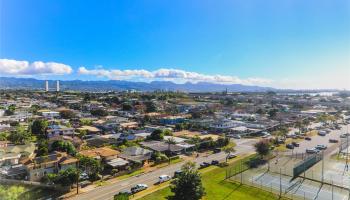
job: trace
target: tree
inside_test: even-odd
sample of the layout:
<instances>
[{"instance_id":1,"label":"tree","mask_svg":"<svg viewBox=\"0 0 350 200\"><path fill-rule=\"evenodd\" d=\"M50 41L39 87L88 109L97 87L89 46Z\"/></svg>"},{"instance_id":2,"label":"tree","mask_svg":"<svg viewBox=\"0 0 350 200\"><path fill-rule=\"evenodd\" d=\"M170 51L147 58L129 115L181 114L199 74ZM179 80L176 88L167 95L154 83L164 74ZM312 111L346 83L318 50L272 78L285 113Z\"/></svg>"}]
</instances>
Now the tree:
<instances>
[{"instance_id":1,"label":"tree","mask_svg":"<svg viewBox=\"0 0 350 200\"><path fill-rule=\"evenodd\" d=\"M159 140L157 141L163 140L164 136L164 134L162 130L161 129L157 129L153 131L147 138L149 140Z\"/></svg>"},{"instance_id":2,"label":"tree","mask_svg":"<svg viewBox=\"0 0 350 200\"><path fill-rule=\"evenodd\" d=\"M169 155L171 151L170 150L171 145L175 145L176 144L175 140L171 137L169 138L164 142L168 144L168 149ZM169 156L168 162L169 160L169 164L170 166L170 161L171 161Z\"/></svg>"},{"instance_id":3,"label":"tree","mask_svg":"<svg viewBox=\"0 0 350 200\"><path fill-rule=\"evenodd\" d=\"M156 112L157 110L156 104L152 101L148 101L144 103L146 107L146 112Z\"/></svg>"},{"instance_id":4,"label":"tree","mask_svg":"<svg viewBox=\"0 0 350 200\"><path fill-rule=\"evenodd\" d=\"M15 105L10 105L10 107L9 105L7 109L6 109L4 114L7 116L13 115L15 111L16 107Z\"/></svg>"},{"instance_id":5,"label":"tree","mask_svg":"<svg viewBox=\"0 0 350 200\"><path fill-rule=\"evenodd\" d=\"M80 165L87 173L91 179L97 179L98 175L102 170L102 166L100 161L96 159L85 156L78 156L80 164Z\"/></svg>"},{"instance_id":6,"label":"tree","mask_svg":"<svg viewBox=\"0 0 350 200\"><path fill-rule=\"evenodd\" d=\"M38 143L37 156L44 156L48 155L48 141L46 139L42 138L38 140Z\"/></svg>"},{"instance_id":7,"label":"tree","mask_svg":"<svg viewBox=\"0 0 350 200\"><path fill-rule=\"evenodd\" d=\"M268 140L261 140L254 145L256 152L260 155L263 160L264 156L268 155L270 152L270 145Z\"/></svg>"},{"instance_id":8,"label":"tree","mask_svg":"<svg viewBox=\"0 0 350 200\"><path fill-rule=\"evenodd\" d=\"M76 150L73 144L69 141L63 141L60 140L53 142L51 148L53 149L51 150L62 151L66 152L70 155L75 156L76 152Z\"/></svg>"},{"instance_id":9,"label":"tree","mask_svg":"<svg viewBox=\"0 0 350 200\"><path fill-rule=\"evenodd\" d=\"M32 123L31 128L31 133L35 135L37 135L41 137L46 138L46 130L48 126L48 122L45 120L39 119L37 120L36 120Z\"/></svg>"},{"instance_id":10,"label":"tree","mask_svg":"<svg viewBox=\"0 0 350 200\"><path fill-rule=\"evenodd\" d=\"M2 131L4 132L0 132L0 141L6 141L8 136L9 136L10 133L7 131Z\"/></svg>"},{"instance_id":11,"label":"tree","mask_svg":"<svg viewBox=\"0 0 350 200\"><path fill-rule=\"evenodd\" d=\"M168 197L169 200L198 200L202 198L205 193L202 183L200 174L199 173L195 166L195 163L191 162L186 162L182 167L182 173L172 182L171 191L175 194L173 195Z\"/></svg>"},{"instance_id":12,"label":"tree","mask_svg":"<svg viewBox=\"0 0 350 200\"><path fill-rule=\"evenodd\" d=\"M115 195L114 196L114 200L129 200L129 196L131 196L127 193L119 193Z\"/></svg>"},{"instance_id":13,"label":"tree","mask_svg":"<svg viewBox=\"0 0 350 200\"><path fill-rule=\"evenodd\" d=\"M39 105L35 105L35 104L31 106L30 111L31 112L34 114L37 114L37 112L40 108L40 106Z\"/></svg>"},{"instance_id":14,"label":"tree","mask_svg":"<svg viewBox=\"0 0 350 200\"><path fill-rule=\"evenodd\" d=\"M71 119L76 117L75 113L71 110L67 109L68 110L64 110L60 111L60 114L61 118L66 119Z\"/></svg>"},{"instance_id":15,"label":"tree","mask_svg":"<svg viewBox=\"0 0 350 200\"><path fill-rule=\"evenodd\" d=\"M124 103L123 105L122 103L122 110L125 111L131 111L132 109L132 105L128 103Z\"/></svg>"},{"instance_id":16,"label":"tree","mask_svg":"<svg viewBox=\"0 0 350 200\"><path fill-rule=\"evenodd\" d=\"M28 133L28 131L23 128L25 127L19 126L18 126L14 132L13 130L7 138L8 140L17 145L22 144L24 144L29 141L31 137L30 133Z\"/></svg>"},{"instance_id":17,"label":"tree","mask_svg":"<svg viewBox=\"0 0 350 200\"><path fill-rule=\"evenodd\" d=\"M151 159L156 163L161 163L166 161L170 159L164 154L159 152L156 152L151 155Z\"/></svg>"},{"instance_id":18,"label":"tree","mask_svg":"<svg viewBox=\"0 0 350 200\"><path fill-rule=\"evenodd\" d=\"M78 177L78 169L71 167L70 167L65 170L61 170L56 176L55 174L51 175L49 174L48 176L49 180L50 180L56 184L59 184L63 186L72 186L76 181Z\"/></svg>"},{"instance_id":19,"label":"tree","mask_svg":"<svg viewBox=\"0 0 350 200\"><path fill-rule=\"evenodd\" d=\"M228 158L231 153L235 151L234 147L235 145L235 144L231 142L232 143L230 143L224 147L223 146L223 151L227 154L226 159L226 163L228 159Z\"/></svg>"},{"instance_id":20,"label":"tree","mask_svg":"<svg viewBox=\"0 0 350 200\"><path fill-rule=\"evenodd\" d=\"M109 115L107 114L109 113L105 110L100 108L98 109L91 110L91 113L92 115L101 117Z\"/></svg>"},{"instance_id":21,"label":"tree","mask_svg":"<svg viewBox=\"0 0 350 200\"><path fill-rule=\"evenodd\" d=\"M276 109L270 109L268 112L268 114L270 118L274 118L277 114L278 110Z\"/></svg>"}]
</instances>

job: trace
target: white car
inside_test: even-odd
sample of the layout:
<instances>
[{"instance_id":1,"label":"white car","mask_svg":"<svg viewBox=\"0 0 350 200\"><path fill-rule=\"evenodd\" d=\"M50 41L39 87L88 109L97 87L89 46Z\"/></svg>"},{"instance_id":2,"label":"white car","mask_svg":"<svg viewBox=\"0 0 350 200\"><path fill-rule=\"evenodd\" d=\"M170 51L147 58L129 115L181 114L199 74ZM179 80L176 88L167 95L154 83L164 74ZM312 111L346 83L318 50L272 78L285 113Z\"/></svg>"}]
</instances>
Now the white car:
<instances>
[{"instance_id":1,"label":"white car","mask_svg":"<svg viewBox=\"0 0 350 200\"><path fill-rule=\"evenodd\" d=\"M160 176L159 177L159 183L162 183L170 180L172 178L168 175L162 175Z\"/></svg>"},{"instance_id":2,"label":"white car","mask_svg":"<svg viewBox=\"0 0 350 200\"><path fill-rule=\"evenodd\" d=\"M306 153L313 154L319 153L321 151L315 148L310 148L312 149L306 149Z\"/></svg>"},{"instance_id":3,"label":"white car","mask_svg":"<svg viewBox=\"0 0 350 200\"><path fill-rule=\"evenodd\" d=\"M148 187L148 185L144 184L138 184L136 185L131 188L131 192L134 193L141 192L139 191L146 190Z\"/></svg>"},{"instance_id":4,"label":"white car","mask_svg":"<svg viewBox=\"0 0 350 200\"><path fill-rule=\"evenodd\" d=\"M241 139L241 136L236 134L232 136L232 138L237 139Z\"/></svg>"}]
</instances>

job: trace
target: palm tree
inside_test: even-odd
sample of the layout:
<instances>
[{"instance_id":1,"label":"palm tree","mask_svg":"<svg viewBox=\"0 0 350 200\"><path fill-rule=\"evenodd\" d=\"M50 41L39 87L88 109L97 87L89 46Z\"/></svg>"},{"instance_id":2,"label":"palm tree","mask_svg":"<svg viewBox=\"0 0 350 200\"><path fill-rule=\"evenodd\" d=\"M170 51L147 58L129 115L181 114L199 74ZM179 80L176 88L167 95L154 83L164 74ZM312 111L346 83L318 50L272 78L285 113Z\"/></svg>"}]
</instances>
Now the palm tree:
<instances>
[{"instance_id":1,"label":"palm tree","mask_svg":"<svg viewBox=\"0 0 350 200\"><path fill-rule=\"evenodd\" d=\"M172 145L176 144L176 143L173 137L171 137L169 138L164 142L168 144L168 151L170 154L170 145ZM170 164L170 155L168 160L169 162L169 166Z\"/></svg>"}]
</instances>

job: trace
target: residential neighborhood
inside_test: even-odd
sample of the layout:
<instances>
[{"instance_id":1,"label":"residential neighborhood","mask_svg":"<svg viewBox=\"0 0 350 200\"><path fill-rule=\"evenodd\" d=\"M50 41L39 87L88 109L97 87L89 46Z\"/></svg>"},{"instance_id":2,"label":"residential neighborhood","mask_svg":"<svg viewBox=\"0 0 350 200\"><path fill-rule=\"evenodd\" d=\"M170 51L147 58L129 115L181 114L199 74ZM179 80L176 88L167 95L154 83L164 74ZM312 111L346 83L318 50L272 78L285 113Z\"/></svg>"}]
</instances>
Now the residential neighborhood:
<instances>
[{"instance_id":1,"label":"residential neighborhood","mask_svg":"<svg viewBox=\"0 0 350 200\"><path fill-rule=\"evenodd\" d=\"M77 184L79 193L89 192L98 183L109 181L135 173L145 173L150 170L157 170L157 166L163 166L219 152L229 146L234 146L232 153L228 152L225 159L233 157L234 151L240 151L239 141L267 139L271 140L275 147L283 146L288 138L304 138L309 131L317 131L321 133L325 124L335 124L335 129L341 124L348 124L350 99L339 94L328 96L317 94L294 95L286 93L209 93L155 92L148 93L140 92L104 92L100 93L76 92L9 91L1 91L1 115L0 119L1 127L0 174L3 180L15 180L33 182L48 185L58 191L61 196L75 194ZM62 182L65 173L74 178Z\"/></svg>"}]
</instances>

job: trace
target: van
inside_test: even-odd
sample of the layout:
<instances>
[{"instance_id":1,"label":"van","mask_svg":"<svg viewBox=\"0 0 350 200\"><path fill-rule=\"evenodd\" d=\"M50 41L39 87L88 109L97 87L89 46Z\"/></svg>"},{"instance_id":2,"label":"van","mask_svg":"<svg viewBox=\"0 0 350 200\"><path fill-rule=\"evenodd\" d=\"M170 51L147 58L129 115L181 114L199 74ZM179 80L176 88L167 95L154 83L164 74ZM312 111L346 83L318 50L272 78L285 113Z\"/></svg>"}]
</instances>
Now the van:
<instances>
[{"instance_id":1,"label":"van","mask_svg":"<svg viewBox=\"0 0 350 200\"><path fill-rule=\"evenodd\" d=\"M170 180L172 178L168 175L162 175L160 176L159 177L159 183L162 183Z\"/></svg>"}]
</instances>

